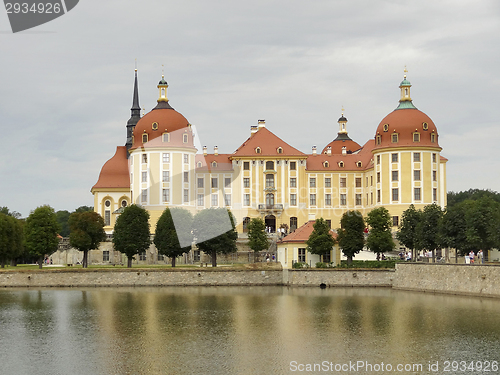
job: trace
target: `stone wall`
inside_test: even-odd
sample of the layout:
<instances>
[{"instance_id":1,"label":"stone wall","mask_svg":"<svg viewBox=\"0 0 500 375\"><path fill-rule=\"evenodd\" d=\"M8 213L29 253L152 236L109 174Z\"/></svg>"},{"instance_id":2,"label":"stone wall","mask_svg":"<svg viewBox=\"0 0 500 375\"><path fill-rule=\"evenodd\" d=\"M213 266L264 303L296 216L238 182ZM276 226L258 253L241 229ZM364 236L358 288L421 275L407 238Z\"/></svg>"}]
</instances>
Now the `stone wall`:
<instances>
[{"instance_id":1,"label":"stone wall","mask_svg":"<svg viewBox=\"0 0 500 375\"><path fill-rule=\"evenodd\" d=\"M396 289L443 293L481 296L496 297L500 297L500 266L492 265L439 264L401 263L397 263L393 286Z\"/></svg>"},{"instance_id":2,"label":"stone wall","mask_svg":"<svg viewBox=\"0 0 500 375\"><path fill-rule=\"evenodd\" d=\"M288 285L295 286L308 286L319 287L322 283L327 287L339 287L343 286L354 287L391 287L392 285L395 272L393 269L367 269L363 270L343 269L309 269L305 270L301 269L288 269L283 273L288 273ZM286 285L286 277L284 277L284 282Z\"/></svg>"},{"instance_id":3,"label":"stone wall","mask_svg":"<svg viewBox=\"0 0 500 375\"><path fill-rule=\"evenodd\" d=\"M0 272L0 287L70 287L147 286L222 285L226 286L237 285L282 285L282 273L280 269L244 270L231 270L220 268L198 269L177 269L108 269L40 270Z\"/></svg>"}]
</instances>

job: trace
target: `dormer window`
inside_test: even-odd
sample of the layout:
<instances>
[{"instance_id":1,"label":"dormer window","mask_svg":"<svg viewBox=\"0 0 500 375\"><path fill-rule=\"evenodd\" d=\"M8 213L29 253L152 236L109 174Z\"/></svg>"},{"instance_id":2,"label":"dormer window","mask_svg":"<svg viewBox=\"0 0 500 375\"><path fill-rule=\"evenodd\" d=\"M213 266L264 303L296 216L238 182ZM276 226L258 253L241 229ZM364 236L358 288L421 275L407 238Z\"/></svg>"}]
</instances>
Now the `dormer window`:
<instances>
[{"instance_id":1,"label":"dormer window","mask_svg":"<svg viewBox=\"0 0 500 375\"><path fill-rule=\"evenodd\" d=\"M259 147L258 146L255 150L256 153L259 154L261 153L261 148Z\"/></svg>"},{"instance_id":2,"label":"dormer window","mask_svg":"<svg viewBox=\"0 0 500 375\"><path fill-rule=\"evenodd\" d=\"M416 132L414 133L413 134L413 142L420 142L420 133Z\"/></svg>"},{"instance_id":3,"label":"dormer window","mask_svg":"<svg viewBox=\"0 0 500 375\"><path fill-rule=\"evenodd\" d=\"M398 141L398 133L393 133L392 136L392 143L397 143Z\"/></svg>"},{"instance_id":4,"label":"dormer window","mask_svg":"<svg viewBox=\"0 0 500 375\"><path fill-rule=\"evenodd\" d=\"M339 167L342 168L344 167L344 162L342 161L341 160L338 164Z\"/></svg>"},{"instance_id":5,"label":"dormer window","mask_svg":"<svg viewBox=\"0 0 500 375\"><path fill-rule=\"evenodd\" d=\"M362 162L361 161L357 161L356 164L357 167L360 168L362 167Z\"/></svg>"},{"instance_id":6,"label":"dormer window","mask_svg":"<svg viewBox=\"0 0 500 375\"><path fill-rule=\"evenodd\" d=\"M278 154L282 154L283 152L283 150L280 146L277 150Z\"/></svg>"},{"instance_id":7,"label":"dormer window","mask_svg":"<svg viewBox=\"0 0 500 375\"><path fill-rule=\"evenodd\" d=\"M183 143L188 143L188 135L187 134L183 134Z\"/></svg>"},{"instance_id":8,"label":"dormer window","mask_svg":"<svg viewBox=\"0 0 500 375\"><path fill-rule=\"evenodd\" d=\"M217 162L215 161L212 162L212 167L215 168L217 167Z\"/></svg>"},{"instance_id":9,"label":"dormer window","mask_svg":"<svg viewBox=\"0 0 500 375\"><path fill-rule=\"evenodd\" d=\"M325 168L328 168L329 166L329 162L327 161L326 160L323 164Z\"/></svg>"},{"instance_id":10,"label":"dormer window","mask_svg":"<svg viewBox=\"0 0 500 375\"><path fill-rule=\"evenodd\" d=\"M384 124L383 127L383 131L386 132L388 131L389 127L389 125L388 124Z\"/></svg>"},{"instance_id":11,"label":"dormer window","mask_svg":"<svg viewBox=\"0 0 500 375\"><path fill-rule=\"evenodd\" d=\"M379 145L381 144L381 137L382 136L378 135L376 137L376 144Z\"/></svg>"},{"instance_id":12,"label":"dormer window","mask_svg":"<svg viewBox=\"0 0 500 375\"><path fill-rule=\"evenodd\" d=\"M156 130L154 131L158 130L158 124L157 122L153 122L152 125L152 130Z\"/></svg>"},{"instance_id":13,"label":"dormer window","mask_svg":"<svg viewBox=\"0 0 500 375\"><path fill-rule=\"evenodd\" d=\"M163 132L162 138L163 142L170 142L170 134L165 132L164 134Z\"/></svg>"},{"instance_id":14,"label":"dormer window","mask_svg":"<svg viewBox=\"0 0 500 375\"><path fill-rule=\"evenodd\" d=\"M142 137L142 143L147 143L148 141L148 134L143 134Z\"/></svg>"},{"instance_id":15,"label":"dormer window","mask_svg":"<svg viewBox=\"0 0 500 375\"><path fill-rule=\"evenodd\" d=\"M431 142L434 143L435 143L435 142L436 136L435 138L435 133L431 133Z\"/></svg>"},{"instance_id":16,"label":"dormer window","mask_svg":"<svg viewBox=\"0 0 500 375\"><path fill-rule=\"evenodd\" d=\"M200 168L202 167L202 163L200 160L197 164L197 167Z\"/></svg>"}]
</instances>

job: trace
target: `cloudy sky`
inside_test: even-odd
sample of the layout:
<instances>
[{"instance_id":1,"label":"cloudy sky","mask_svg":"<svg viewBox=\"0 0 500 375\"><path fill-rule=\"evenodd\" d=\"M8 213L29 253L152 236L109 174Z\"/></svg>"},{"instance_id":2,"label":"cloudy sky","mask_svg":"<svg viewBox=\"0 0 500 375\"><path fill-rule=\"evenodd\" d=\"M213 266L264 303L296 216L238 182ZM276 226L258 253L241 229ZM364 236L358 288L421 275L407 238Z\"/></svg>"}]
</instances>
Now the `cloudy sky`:
<instances>
[{"instance_id":1,"label":"cloudy sky","mask_svg":"<svg viewBox=\"0 0 500 375\"><path fill-rule=\"evenodd\" d=\"M157 89L163 66L171 105L197 127L201 143L211 149L218 144L219 152L231 153L250 135L250 126L265 118L267 128L303 152L310 153L312 144L322 148L335 137L338 130L337 120L344 105L350 137L362 145L372 137L379 122L398 105L399 85L407 66L414 105L430 116L438 127L443 155L448 158L448 190L457 191L478 188L500 191L500 105L499 101L500 31L500 2L493 0L398 1L394 0L256 0L247 2L231 0L192 0L176 1L154 0L82 0L73 10L58 19L30 30L12 34L5 10L0 9L0 124L2 144L0 151L0 204L27 216L37 206L48 204L58 210L73 210L82 205L94 205L90 189L96 183L102 165L114 154L116 146L125 144L126 123L130 116L135 60L138 68L140 103L148 112L156 105Z\"/></svg>"}]
</instances>

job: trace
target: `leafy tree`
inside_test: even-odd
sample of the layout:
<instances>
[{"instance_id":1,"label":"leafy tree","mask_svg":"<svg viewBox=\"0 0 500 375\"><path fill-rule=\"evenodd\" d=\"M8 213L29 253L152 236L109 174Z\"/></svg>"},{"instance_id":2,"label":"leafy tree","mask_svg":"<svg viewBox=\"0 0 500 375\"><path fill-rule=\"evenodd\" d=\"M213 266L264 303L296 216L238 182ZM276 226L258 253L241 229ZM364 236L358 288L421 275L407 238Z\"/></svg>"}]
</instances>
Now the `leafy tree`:
<instances>
[{"instance_id":1,"label":"leafy tree","mask_svg":"<svg viewBox=\"0 0 500 375\"><path fill-rule=\"evenodd\" d=\"M424 249L428 251L432 251L432 257L435 258L435 250L442 248L443 242L441 238L441 231L443 212L439 206L435 204L431 204L424 207L421 215L421 219L417 225L417 247L420 249Z\"/></svg>"},{"instance_id":2,"label":"leafy tree","mask_svg":"<svg viewBox=\"0 0 500 375\"><path fill-rule=\"evenodd\" d=\"M490 190L472 189L468 189L470 190L454 193L456 192L448 192L447 197L447 208L454 206L454 205L466 200L478 200L485 197L488 197L495 201L500 203L500 193Z\"/></svg>"},{"instance_id":3,"label":"leafy tree","mask_svg":"<svg viewBox=\"0 0 500 375\"><path fill-rule=\"evenodd\" d=\"M332 236L330 228L327 222L322 218L318 218L313 225L313 230L311 234L306 242L307 247L307 251L313 254L317 254L323 256L329 254L336 242L336 241Z\"/></svg>"},{"instance_id":4,"label":"leafy tree","mask_svg":"<svg viewBox=\"0 0 500 375\"><path fill-rule=\"evenodd\" d=\"M61 228L60 232L58 233L63 237L68 237L70 234L70 226L69 224L70 212L66 210L60 210L62 211L57 211L56 214L57 220Z\"/></svg>"},{"instance_id":5,"label":"leafy tree","mask_svg":"<svg viewBox=\"0 0 500 375\"><path fill-rule=\"evenodd\" d=\"M464 255L470 251L470 245L467 240L467 221L466 214L470 206L474 204L474 201L466 200L447 208L443 216L441 228L442 246L455 248L458 254ZM456 257L454 262L458 262L458 257Z\"/></svg>"},{"instance_id":6,"label":"leafy tree","mask_svg":"<svg viewBox=\"0 0 500 375\"><path fill-rule=\"evenodd\" d=\"M151 244L150 233L149 214L145 209L138 205L132 204L132 205L125 207L123 212L117 219L114 229L113 240L114 248L118 251L125 254L128 259L127 267L131 268L134 255L147 250Z\"/></svg>"},{"instance_id":7,"label":"leafy tree","mask_svg":"<svg viewBox=\"0 0 500 375\"><path fill-rule=\"evenodd\" d=\"M269 241L265 229L265 222L260 218L252 218L247 226L248 232L249 243L248 244L251 249L255 252L259 252L265 250L269 248Z\"/></svg>"},{"instance_id":8,"label":"leafy tree","mask_svg":"<svg viewBox=\"0 0 500 375\"><path fill-rule=\"evenodd\" d=\"M47 205L37 207L34 211L33 210L26 220L25 228L26 247L32 255L38 258L39 262L39 267L41 270L44 257L52 254L57 250L59 242L58 236L57 236L60 229L54 209Z\"/></svg>"},{"instance_id":9,"label":"leafy tree","mask_svg":"<svg viewBox=\"0 0 500 375\"><path fill-rule=\"evenodd\" d=\"M466 235L469 249L476 252L480 249L486 251L499 246L498 235L499 224L498 215L500 208L500 204L492 199L491 197L483 196L474 202L474 204L469 206L466 212L466 226L467 224Z\"/></svg>"},{"instance_id":10,"label":"leafy tree","mask_svg":"<svg viewBox=\"0 0 500 375\"><path fill-rule=\"evenodd\" d=\"M20 219L22 215L18 212L14 211L11 211L7 208L9 207L3 206L5 207L0 207L0 213L2 213L8 216L11 216L17 219Z\"/></svg>"},{"instance_id":11,"label":"leafy tree","mask_svg":"<svg viewBox=\"0 0 500 375\"><path fill-rule=\"evenodd\" d=\"M99 244L107 238L104 229L104 220L98 213L88 211L84 212L75 212L70 215L69 220L69 225L71 229L70 240L70 245L80 251L83 251L83 260L82 264L83 268L88 268L88 251L99 248Z\"/></svg>"},{"instance_id":12,"label":"leafy tree","mask_svg":"<svg viewBox=\"0 0 500 375\"><path fill-rule=\"evenodd\" d=\"M192 228L193 217L191 213L184 208L166 208L156 224L154 243L159 253L171 258L172 267L175 267L176 257L188 252L191 250L192 236L191 232ZM190 245L185 246L181 246L181 243Z\"/></svg>"},{"instance_id":13,"label":"leafy tree","mask_svg":"<svg viewBox=\"0 0 500 375\"><path fill-rule=\"evenodd\" d=\"M210 208L198 212L195 216L193 222L193 232L199 249L211 255L212 263L213 268L217 266L217 254L225 254L237 251L236 242L238 236L235 227L235 221L231 212L224 208ZM227 230L228 226L232 229Z\"/></svg>"},{"instance_id":14,"label":"leafy tree","mask_svg":"<svg viewBox=\"0 0 500 375\"><path fill-rule=\"evenodd\" d=\"M3 213L0 213L0 258L1 268L4 268L7 261L10 260L12 261L22 253L23 249L23 227L21 221L12 216L9 216Z\"/></svg>"},{"instance_id":15,"label":"leafy tree","mask_svg":"<svg viewBox=\"0 0 500 375\"><path fill-rule=\"evenodd\" d=\"M74 212L81 213L81 212L85 212L94 211L94 208L91 206L87 206L83 205L85 206L81 206L77 208Z\"/></svg>"},{"instance_id":16,"label":"leafy tree","mask_svg":"<svg viewBox=\"0 0 500 375\"><path fill-rule=\"evenodd\" d=\"M353 257L363 249L364 243L364 235L365 223L362 214L358 211L346 211L342 216L340 223L342 227L337 230L338 233L337 240L344 254L347 258L347 263L352 264Z\"/></svg>"},{"instance_id":17,"label":"leafy tree","mask_svg":"<svg viewBox=\"0 0 500 375\"><path fill-rule=\"evenodd\" d=\"M391 217L389 211L384 207L379 207L369 212L367 217L366 222L370 227L370 229L366 244L368 248L378 255L381 253L392 251L395 246L391 231L392 223Z\"/></svg>"},{"instance_id":18,"label":"leafy tree","mask_svg":"<svg viewBox=\"0 0 500 375\"><path fill-rule=\"evenodd\" d=\"M411 250L413 258L416 258L415 250L419 251L420 249L418 246L418 240L417 225L421 220L421 216L422 212L420 210L416 210L413 204L411 204L408 209L404 211L402 215L401 222L399 230L396 235L396 237L400 243Z\"/></svg>"}]
</instances>

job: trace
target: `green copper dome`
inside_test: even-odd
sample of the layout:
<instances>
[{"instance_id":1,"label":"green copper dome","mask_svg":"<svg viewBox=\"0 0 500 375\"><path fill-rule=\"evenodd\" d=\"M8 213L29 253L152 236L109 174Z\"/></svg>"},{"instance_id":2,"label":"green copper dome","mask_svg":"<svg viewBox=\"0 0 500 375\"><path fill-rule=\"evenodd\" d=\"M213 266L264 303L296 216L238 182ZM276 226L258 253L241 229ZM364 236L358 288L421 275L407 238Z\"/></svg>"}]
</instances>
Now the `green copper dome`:
<instances>
[{"instance_id":1,"label":"green copper dome","mask_svg":"<svg viewBox=\"0 0 500 375\"><path fill-rule=\"evenodd\" d=\"M402 82L401 81L400 87L403 86L411 86L411 84L406 78L406 76Z\"/></svg>"}]
</instances>

